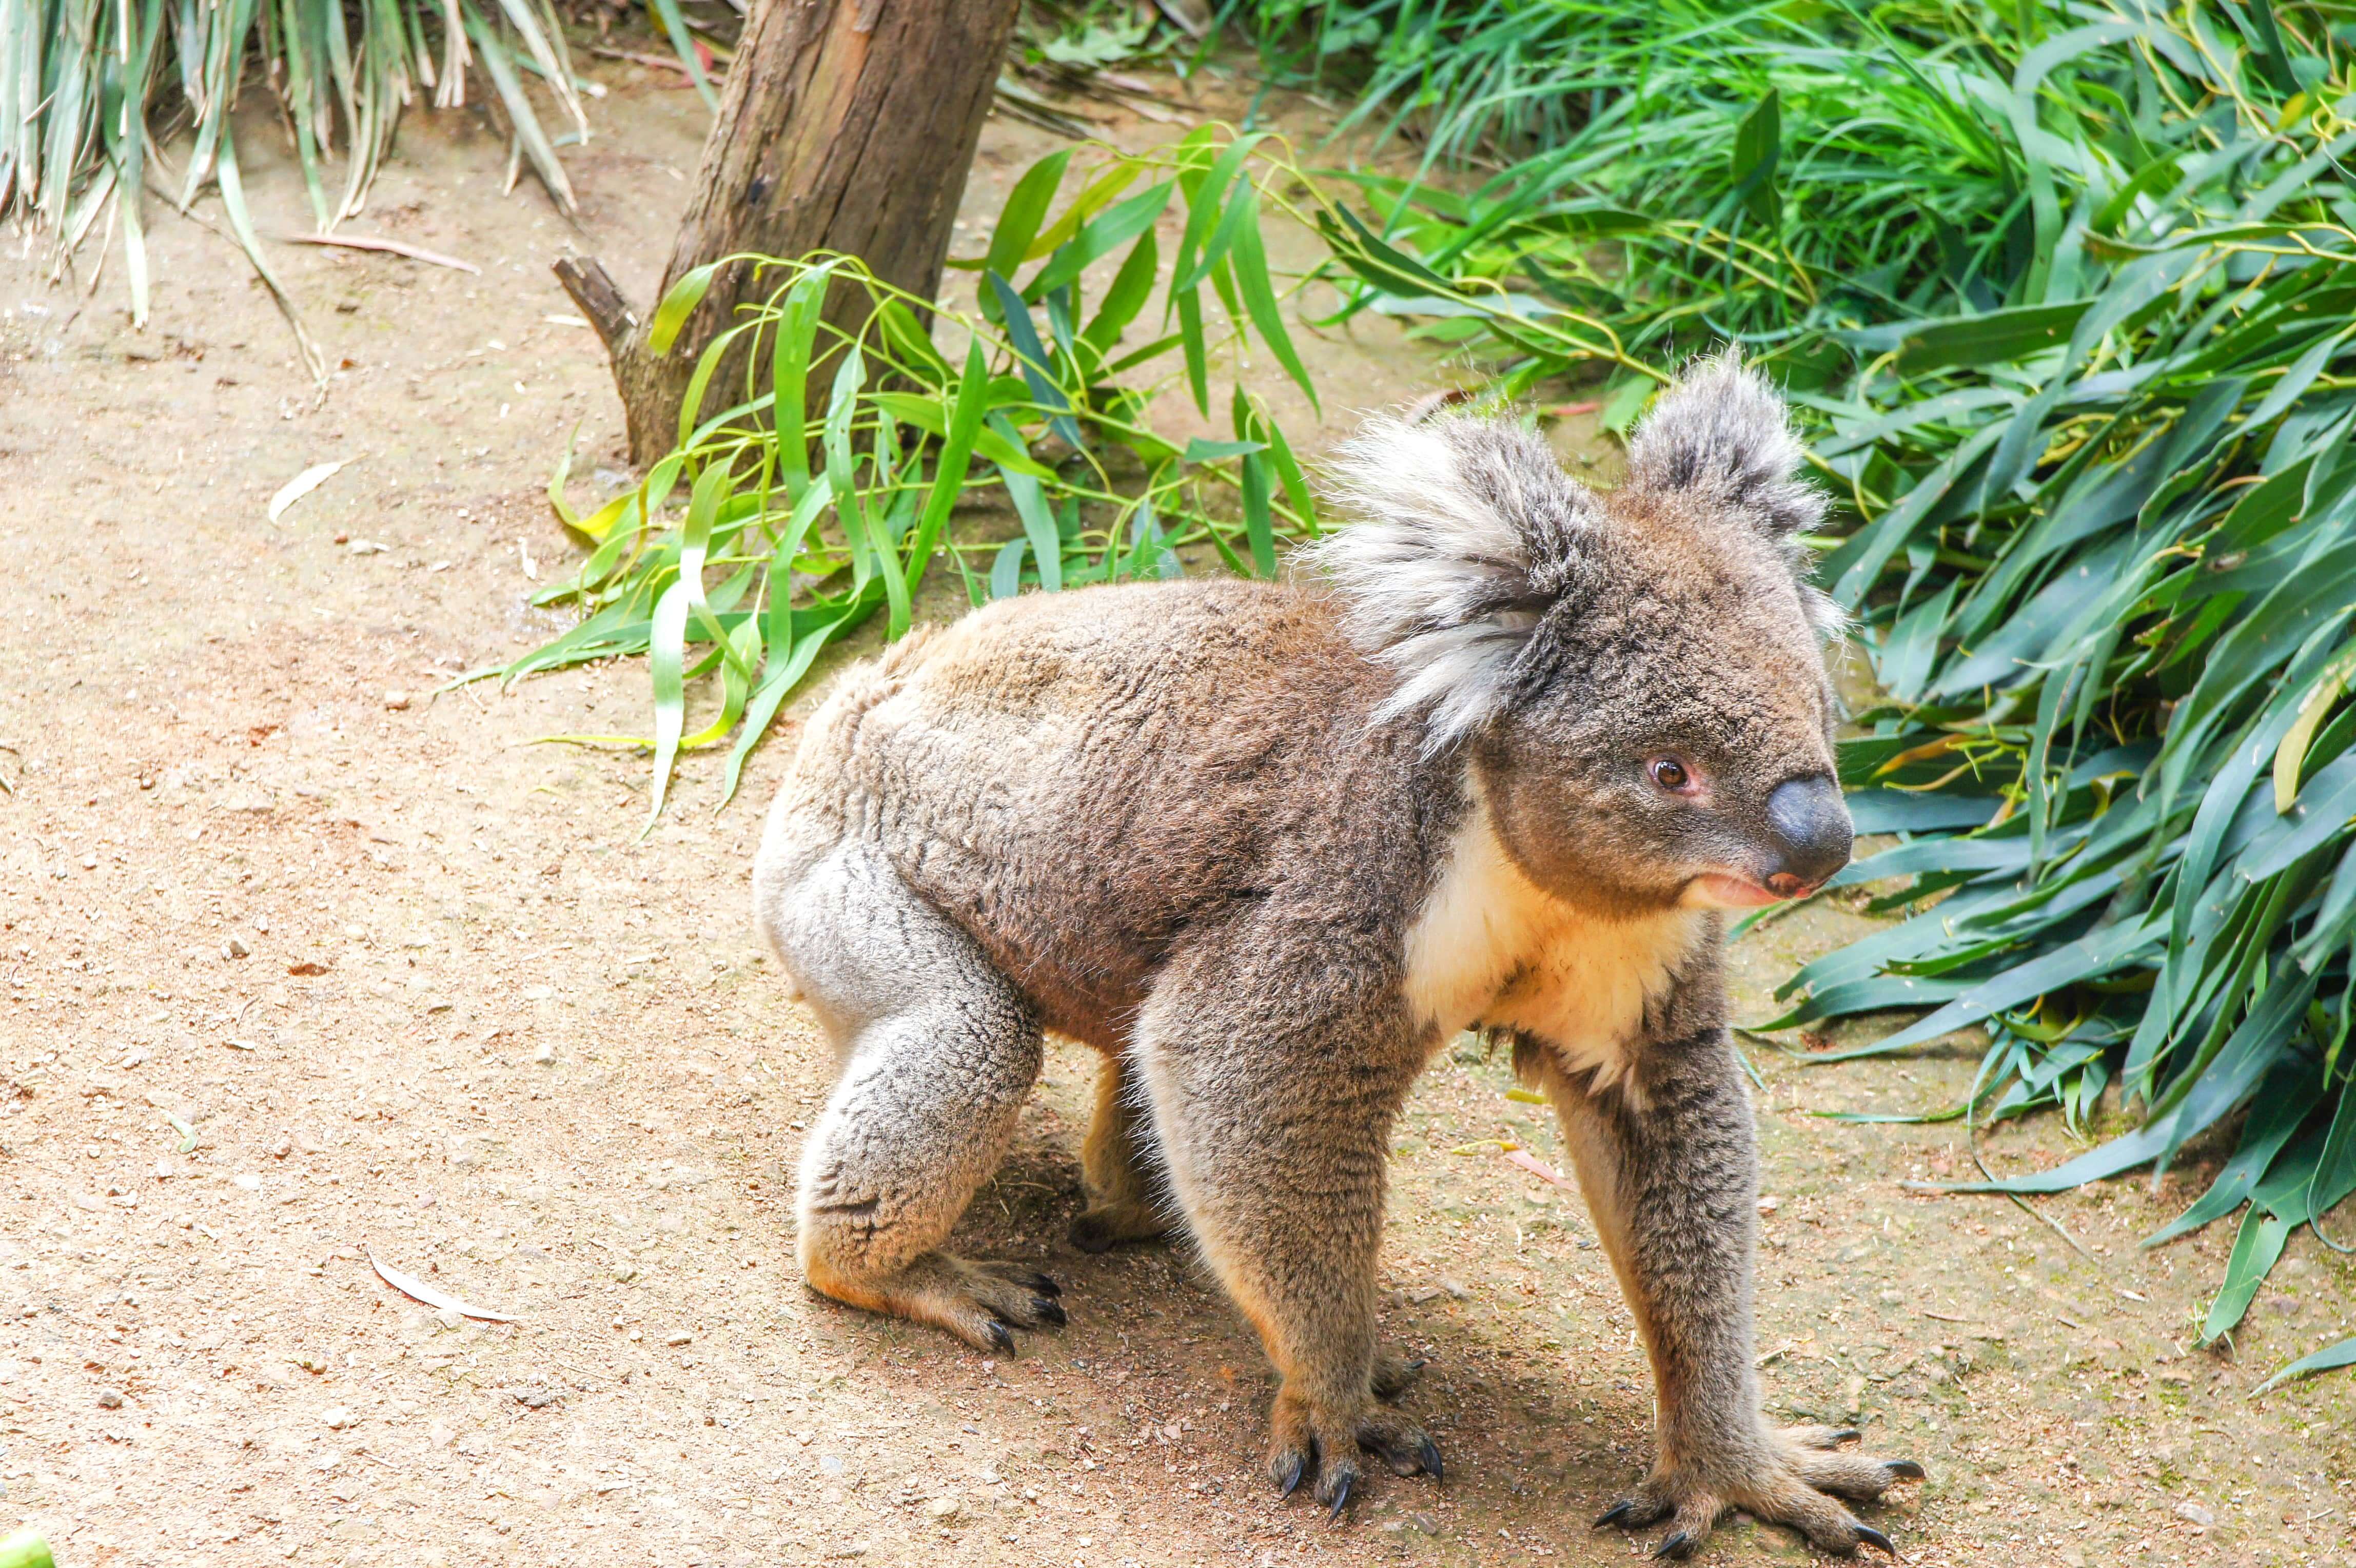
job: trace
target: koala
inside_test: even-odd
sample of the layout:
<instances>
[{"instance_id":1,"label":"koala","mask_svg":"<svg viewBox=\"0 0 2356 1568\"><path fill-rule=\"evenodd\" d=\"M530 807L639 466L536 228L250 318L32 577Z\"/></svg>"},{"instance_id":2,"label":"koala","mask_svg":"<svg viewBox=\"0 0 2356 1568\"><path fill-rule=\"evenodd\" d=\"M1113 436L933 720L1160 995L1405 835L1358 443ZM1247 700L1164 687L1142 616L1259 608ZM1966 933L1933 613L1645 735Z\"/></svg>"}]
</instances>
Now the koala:
<instances>
[{"instance_id":1,"label":"koala","mask_svg":"<svg viewBox=\"0 0 2356 1568\"><path fill-rule=\"evenodd\" d=\"M1389 1129L1419 1072L1460 1031L1485 1031L1555 1108L1597 1230L1636 1320L1656 1386L1656 1457L1647 1477L1598 1524L1672 1524L1656 1554L1687 1556L1730 1509L1789 1525L1834 1553L1890 1543L1842 1506L1924 1472L1847 1447L1856 1433L1767 1424L1752 1365L1757 1165L1752 1115L1727 1025L1720 912L1809 894L1847 862L1852 828L1834 776L1833 703L1819 641L1838 618L1804 580L1800 536L1821 514L1783 403L1731 354L1691 366L1631 439L1626 483L1602 495L1572 482L1538 439L1510 424L1463 417L1371 424L1338 456L1336 498L1362 519L1323 539L1294 581L1185 580L1005 599L849 670L808 726L767 822L754 874L756 922L837 1049L841 1073L799 1164L798 1251L810 1286L841 1302L937 1326L981 1350L1012 1351L1014 1331L1066 1321L1056 1284L1027 1264L958 1257L944 1243L1006 1145L1053 1029L1104 1057L1074 1242L1088 1251L1178 1229L1258 1335L1280 1379L1271 1410L1271 1477L1342 1512L1368 1452L1400 1475L1443 1472L1433 1441L1392 1403L1414 1368L1378 1352L1376 1308Z\"/></svg>"}]
</instances>

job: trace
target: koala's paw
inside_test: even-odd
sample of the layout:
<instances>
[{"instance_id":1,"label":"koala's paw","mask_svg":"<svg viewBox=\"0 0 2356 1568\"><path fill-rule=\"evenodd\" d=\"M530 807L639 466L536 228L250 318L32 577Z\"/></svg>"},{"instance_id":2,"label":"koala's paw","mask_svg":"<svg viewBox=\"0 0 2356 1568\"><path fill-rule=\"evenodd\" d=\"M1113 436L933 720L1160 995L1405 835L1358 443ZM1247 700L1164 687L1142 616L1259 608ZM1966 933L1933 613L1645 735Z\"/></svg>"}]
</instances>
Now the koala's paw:
<instances>
[{"instance_id":1,"label":"koala's paw","mask_svg":"<svg viewBox=\"0 0 2356 1568\"><path fill-rule=\"evenodd\" d=\"M1819 1549L1841 1556L1868 1545L1894 1557L1895 1550L1885 1533L1854 1518L1837 1498L1872 1500L1900 1480L1923 1478L1923 1467L1912 1460L1883 1460L1843 1445L1859 1435L1855 1431L1820 1426L1783 1428L1767 1434L1772 1456L1753 1473L1737 1477L1706 1477L1674 1466L1656 1470L1632 1494L1603 1513L1595 1523L1636 1530L1667 1520L1672 1526L1654 1550L1655 1558L1681 1561L1698 1551L1723 1513L1740 1508L1761 1519L1796 1529Z\"/></svg>"},{"instance_id":2,"label":"koala's paw","mask_svg":"<svg viewBox=\"0 0 2356 1568\"><path fill-rule=\"evenodd\" d=\"M1289 1496L1307 1485L1312 1498L1338 1520L1359 1485L1358 1453L1375 1454L1398 1475L1429 1474L1435 1481L1442 1478L1442 1461L1435 1444L1419 1426L1370 1399L1342 1407L1319 1407L1288 1383L1278 1394L1271 1412L1270 1473L1280 1491Z\"/></svg>"},{"instance_id":3,"label":"koala's paw","mask_svg":"<svg viewBox=\"0 0 2356 1568\"><path fill-rule=\"evenodd\" d=\"M1168 1223L1163 1215L1147 1204L1116 1202L1092 1205L1073 1219L1068 1231L1068 1239L1077 1250L1098 1255L1126 1242L1156 1240L1167 1234Z\"/></svg>"},{"instance_id":4,"label":"koala's paw","mask_svg":"<svg viewBox=\"0 0 2356 1568\"><path fill-rule=\"evenodd\" d=\"M1014 1354L1016 1348L1012 1329L1065 1325L1068 1316L1057 1298L1061 1290L1049 1276L1020 1263L968 1260L937 1251L890 1274L863 1277L827 1267L822 1260L812 1260L809 1274L810 1283L822 1293L858 1306L939 1326L983 1352Z\"/></svg>"},{"instance_id":5,"label":"koala's paw","mask_svg":"<svg viewBox=\"0 0 2356 1568\"><path fill-rule=\"evenodd\" d=\"M1387 1403L1398 1401L1419 1377L1427 1363L1422 1358L1408 1359L1387 1353L1378 1357L1372 1379L1373 1391L1377 1399Z\"/></svg>"}]
</instances>

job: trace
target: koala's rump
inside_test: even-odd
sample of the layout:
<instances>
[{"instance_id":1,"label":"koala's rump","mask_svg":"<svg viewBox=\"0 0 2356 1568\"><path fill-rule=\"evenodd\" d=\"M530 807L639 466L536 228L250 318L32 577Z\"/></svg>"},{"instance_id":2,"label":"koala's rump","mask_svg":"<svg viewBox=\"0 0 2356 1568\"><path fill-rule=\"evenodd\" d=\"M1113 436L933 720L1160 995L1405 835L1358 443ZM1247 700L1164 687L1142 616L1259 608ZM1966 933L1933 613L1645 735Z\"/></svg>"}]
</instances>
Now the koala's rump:
<instances>
[{"instance_id":1,"label":"koala's rump","mask_svg":"<svg viewBox=\"0 0 2356 1568\"><path fill-rule=\"evenodd\" d=\"M1157 972L1177 947L1227 921L1280 912L1362 930L1391 872L1419 875L1366 839L1415 816L1391 741L1367 727L1386 682L1340 634L1326 599L1291 585L1208 580L1099 588L1001 602L852 674L806 739L779 810L829 822L828 837L858 833L878 845L912 888L971 934L1055 1030L1118 1050Z\"/></svg>"}]
</instances>

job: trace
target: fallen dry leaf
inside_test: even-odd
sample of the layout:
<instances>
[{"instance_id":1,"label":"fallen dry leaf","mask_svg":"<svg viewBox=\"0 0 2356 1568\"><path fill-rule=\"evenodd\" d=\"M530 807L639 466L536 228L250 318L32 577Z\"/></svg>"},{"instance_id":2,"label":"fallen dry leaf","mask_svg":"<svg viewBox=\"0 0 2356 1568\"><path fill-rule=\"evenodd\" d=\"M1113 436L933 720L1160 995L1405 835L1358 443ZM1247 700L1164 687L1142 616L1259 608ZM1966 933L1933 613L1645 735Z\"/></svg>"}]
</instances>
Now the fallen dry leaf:
<instances>
[{"instance_id":1,"label":"fallen dry leaf","mask_svg":"<svg viewBox=\"0 0 2356 1568\"><path fill-rule=\"evenodd\" d=\"M335 461L315 465L305 469L278 490L267 505L267 520L274 524L295 503L355 459L339 459Z\"/></svg>"},{"instance_id":2,"label":"fallen dry leaf","mask_svg":"<svg viewBox=\"0 0 2356 1568\"><path fill-rule=\"evenodd\" d=\"M1569 1189L1575 1189L1575 1184L1543 1161L1518 1148L1505 1150L1505 1157L1511 1163L1551 1184Z\"/></svg>"},{"instance_id":3,"label":"fallen dry leaf","mask_svg":"<svg viewBox=\"0 0 2356 1568\"><path fill-rule=\"evenodd\" d=\"M460 1299L382 1263L370 1252L368 1260L379 1276L394 1288L420 1302L445 1311L485 1321L509 1322L518 1321L513 1316L490 1312L469 1305Z\"/></svg>"}]
</instances>

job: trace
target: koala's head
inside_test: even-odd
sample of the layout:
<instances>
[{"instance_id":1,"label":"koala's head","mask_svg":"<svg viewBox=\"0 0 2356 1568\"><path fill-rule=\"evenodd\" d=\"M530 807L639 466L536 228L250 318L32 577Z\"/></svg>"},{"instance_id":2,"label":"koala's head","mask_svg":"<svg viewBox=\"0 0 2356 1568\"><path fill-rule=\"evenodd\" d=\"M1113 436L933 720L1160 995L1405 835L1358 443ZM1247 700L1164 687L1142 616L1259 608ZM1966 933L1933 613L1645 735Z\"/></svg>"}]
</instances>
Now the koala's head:
<instances>
[{"instance_id":1,"label":"koala's head","mask_svg":"<svg viewBox=\"0 0 2356 1568\"><path fill-rule=\"evenodd\" d=\"M1507 851L1537 883L1581 904L1620 910L1759 905L1812 891L1847 862L1852 827L1834 776L1833 702L1820 645L1839 622L1831 603L1806 584L1801 535L1822 516L1823 498L1796 476L1803 455L1781 399L1730 354L1692 365L1632 436L1627 482L1601 496L1569 478L1542 441L1515 425L1465 418L1372 424L1343 449L1336 469L1340 499L1363 518L1317 548L1316 559L1344 600L1351 633L1398 677L1384 716L1417 715L1428 752L1457 751L1472 768Z\"/></svg>"}]
</instances>

